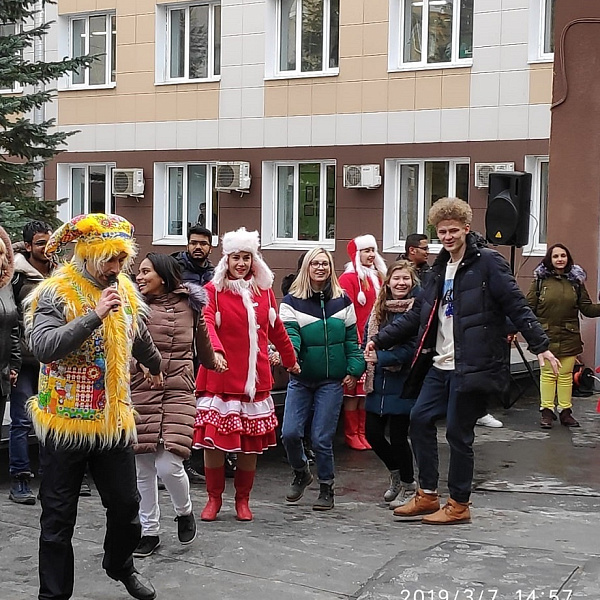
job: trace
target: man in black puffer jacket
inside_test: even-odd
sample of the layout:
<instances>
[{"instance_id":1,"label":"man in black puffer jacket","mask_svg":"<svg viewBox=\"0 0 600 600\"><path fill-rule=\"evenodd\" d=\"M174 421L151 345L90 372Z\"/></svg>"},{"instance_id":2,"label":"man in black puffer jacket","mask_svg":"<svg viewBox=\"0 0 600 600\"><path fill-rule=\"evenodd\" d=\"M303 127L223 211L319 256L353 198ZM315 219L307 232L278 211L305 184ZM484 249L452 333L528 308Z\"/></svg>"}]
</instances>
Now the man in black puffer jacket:
<instances>
[{"instance_id":1,"label":"man in black puffer jacket","mask_svg":"<svg viewBox=\"0 0 600 600\"><path fill-rule=\"evenodd\" d=\"M560 363L548 349L549 341L518 287L507 262L498 252L484 247L470 231L472 212L467 202L454 198L442 198L434 204L429 213L429 222L436 227L438 237L444 246L432 268L432 274L412 310L383 329L366 345L366 361L375 349L385 349L409 339L418 332L417 354L404 393L405 398L419 396L411 414L411 439L419 470L419 488L415 497L406 504L395 509L394 515L404 520L419 519L428 524L449 524L470 522L469 500L471 492L474 462L473 447L475 421L486 413L486 396L504 392L509 383L509 366L506 360L507 317L525 338L532 353L537 354L541 364L547 359L556 371ZM441 509L437 493L438 477L437 421L446 417L446 435L450 448L448 483L450 499Z\"/></svg>"}]
</instances>

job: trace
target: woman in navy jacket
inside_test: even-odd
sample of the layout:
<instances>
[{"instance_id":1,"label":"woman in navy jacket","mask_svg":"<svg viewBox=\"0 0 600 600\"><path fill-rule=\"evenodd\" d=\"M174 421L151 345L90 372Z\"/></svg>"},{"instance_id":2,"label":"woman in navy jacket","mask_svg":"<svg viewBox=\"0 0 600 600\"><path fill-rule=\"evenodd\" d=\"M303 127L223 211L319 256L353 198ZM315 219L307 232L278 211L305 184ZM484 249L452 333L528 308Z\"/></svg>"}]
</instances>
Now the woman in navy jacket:
<instances>
[{"instance_id":1,"label":"woman in navy jacket","mask_svg":"<svg viewBox=\"0 0 600 600\"><path fill-rule=\"evenodd\" d=\"M365 386L366 396L366 438L376 454L390 471L390 486L384 495L384 501L393 503L392 508L400 505L416 488L414 479L413 455L408 439L410 413L416 399L407 399L402 394L416 347L415 339L386 350L376 350L366 354L367 368ZM363 339L368 340L382 328L398 319L403 314L412 308L417 282L416 273L408 260L398 260L390 266L366 326ZM384 434L389 425L389 442Z\"/></svg>"}]
</instances>

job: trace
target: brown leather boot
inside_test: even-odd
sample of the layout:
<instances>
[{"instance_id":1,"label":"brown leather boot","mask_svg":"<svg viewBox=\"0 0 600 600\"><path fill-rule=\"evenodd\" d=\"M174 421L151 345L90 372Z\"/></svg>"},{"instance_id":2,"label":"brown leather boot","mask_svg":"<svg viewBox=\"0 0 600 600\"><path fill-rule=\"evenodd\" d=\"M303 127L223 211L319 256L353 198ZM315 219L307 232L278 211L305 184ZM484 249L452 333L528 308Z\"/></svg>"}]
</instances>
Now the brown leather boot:
<instances>
[{"instance_id":1,"label":"brown leather boot","mask_svg":"<svg viewBox=\"0 0 600 600\"><path fill-rule=\"evenodd\" d=\"M580 427L579 423L572 415L572 408L564 408L559 414L560 423L564 426L571 427Z\"/></svg>"},{"instance_id":2,"label":"brown leather boot","mask_svg":"<svg viewBox=\"0 0 600 600\"><path fill-rule=\"evenodd\" d=\"M465 523L470 523L471 521L469 503L460 503L450 498L449 498L447 503L435 513L422 517L422 523L436 525L447 525Z\"/></svg>"},{"instance_id":3,"label":"brown leather boot","mask_svg":"<svg viewBox=\"0 0 600 600\"><path fill-rule=\"evenodd\" d=\"M434 513L440 509L439 497L437 493L425 493L420 487L414 496L405 504L395 509L393 514L400 520L408 521L413 520L419 520L425 515Z\"/></svg>"},{"instance_id":4,"label":"brown leather boot","mask_svg":"<svg viewBox=\"0 0 600 600\"><path fill-rule=\"evenodd\" d=\"M540 427L543 429L551 429L553 425L553 421L555 417L554 412L550 409L544 407L541 411L540 422Z\"/></svg>"}]
</instances>

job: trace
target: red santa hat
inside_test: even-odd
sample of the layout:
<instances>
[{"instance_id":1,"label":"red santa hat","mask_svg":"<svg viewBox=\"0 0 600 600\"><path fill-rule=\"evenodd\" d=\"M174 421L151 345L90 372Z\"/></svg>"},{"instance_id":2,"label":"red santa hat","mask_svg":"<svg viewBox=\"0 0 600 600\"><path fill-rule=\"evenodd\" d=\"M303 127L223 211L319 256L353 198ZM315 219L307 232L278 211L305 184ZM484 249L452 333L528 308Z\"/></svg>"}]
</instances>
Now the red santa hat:
<instances>
[{"instance_id":1,"label":"red santa hat","mask_svg":"<svg viewBox=\"0 0 600 600\"><path fill-rule=\"evenodd\" d=\"M374 236L370 234L358 236L348 242L347 250L350 261L346 266L346 272L353 272L357 274L359 290L357 300L363 307L366 303L366 297L362 289L362 284L368 279L378 293L381 286L381 282L385 276L387 268L384 260L379 253L377 242ZM372 267L367 267L362 264L360 258L360 251L368 248L375 248L375 260Z\"/></svg>"}]
</instances>

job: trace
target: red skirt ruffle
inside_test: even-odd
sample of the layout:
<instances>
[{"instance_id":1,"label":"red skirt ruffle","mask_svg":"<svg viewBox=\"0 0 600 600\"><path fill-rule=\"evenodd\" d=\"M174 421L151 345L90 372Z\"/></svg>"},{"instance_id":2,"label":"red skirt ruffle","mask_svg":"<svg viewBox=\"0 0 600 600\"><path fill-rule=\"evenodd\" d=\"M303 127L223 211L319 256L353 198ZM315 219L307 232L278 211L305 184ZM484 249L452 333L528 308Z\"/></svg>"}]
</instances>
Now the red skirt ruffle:
<instances>
[{"instance_id":1,"label":"red skirt ruffle","mask_svg":"<svg viewBox=\"0 0 600 600\"><path fill-rule=\"evenodd\" d=\"M227 452L260 453L277 444L275 430L278 424L272 399L270 392L259 392L252 402L247 395L220 395L205 393L197 398L197 408L194 429L193 444L195 448L218 449Z\"/></svg>"},{"instance_id":2,"label":"red skirt ruffle","mask_svg":"<svg viewBox=\"0 0 600 600\"><path fill-rule=\"evenodd\" d=\"M344 396L355 397L365 397L366 393L364 389L364 385L366 378L366 373L362 373L364 374L358 379L356 386L352 389L348 389L345 385L343 392Z\"/></svg>"}]
</instances>

